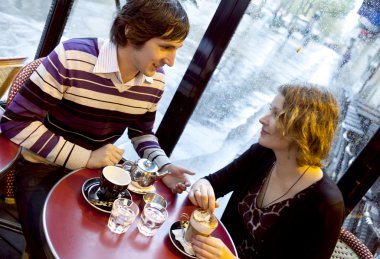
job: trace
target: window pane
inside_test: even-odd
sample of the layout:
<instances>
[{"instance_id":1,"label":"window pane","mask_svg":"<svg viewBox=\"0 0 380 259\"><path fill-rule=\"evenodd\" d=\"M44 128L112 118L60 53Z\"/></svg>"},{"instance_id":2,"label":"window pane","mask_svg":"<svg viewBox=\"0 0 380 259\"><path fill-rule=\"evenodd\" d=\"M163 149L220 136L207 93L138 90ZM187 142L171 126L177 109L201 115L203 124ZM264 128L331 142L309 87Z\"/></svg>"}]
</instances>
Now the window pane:
<instances>
[{"instance_id":1,"label":"window pane","mask_svg":"<svg viewBox=\"0 0 380 259\"><path fill-rule=\"evenodd\" d=\"M2 0L0 3L0 30L1 34L0 41L0 57L27 57L27 63L34 59L45 24L49 9L52 1L48 0L23 1L19 0ZM0 99L4 100L8 97L6 92Z\"/></svg>"},{"instance_id":2,"label":"window pane","mask_svg":"<svg viewBox=\"0 0 380 259\"><path fill-rule=\"evenodd\" d=\"M72 38L96 37L109 38L109 33L112 23L112 22L117 10L116 6L115 1L111 0L75 0L68 20L61 40L62 41Z\"/></svg>"},{"instance_id":3,"label":"window pane","mask_svg":"<svg viewBox=\"0 0 380 259\"><path fill-rule=\"evenodd\" d=\"M208 26L219 4L220 0L179 0L187 11L190 23L190 31L188 36L186 39L182 48L178 50L174 67L165 67L167 85L162 99L158 108L160 114L156 121L155 126L158 127L163 115L167 109L184 74Z\"/></svg>"},{"instance_id":4,"label":"window pane","mask_svg":"<svg viewBox=\"0 0 380 259\"><path fill-rule=\"evenodd\" d=\"M0 29L1 33L0 44L0 57L25 56L33 60L35 55L45 23L48 14L49 8L51 4L51 0L20 1L10 0L2 0L0 3Z\"/></svg>"},{"instance_id":5,"label":"window pane","mask_svg":"<svg viewBox=\"0 0 380 259\"><path fill-rule=\"evenodd\" d=\"M342 0L338 1L298 1L260 0L252 1L212 78L171 157L174 162L198 172L193 180L218 169L232 160L236 155L241 153L258 139L261 127L258 121L262 115L266 104L272 100L279 85L291 82L308 82L326 86L335 93L341 105L341 122L338 129L338 136L331 152L330 163L326 170L337 181L380 126L380 90L378 86L380 78L380 41L379 37L380 25L377 20L371 20L357 14L363 1ZM379 184L372 186L371 193L379 193ZM380 14L380 10L374 10L375 14Z\"/></svg>"}]
</instances>

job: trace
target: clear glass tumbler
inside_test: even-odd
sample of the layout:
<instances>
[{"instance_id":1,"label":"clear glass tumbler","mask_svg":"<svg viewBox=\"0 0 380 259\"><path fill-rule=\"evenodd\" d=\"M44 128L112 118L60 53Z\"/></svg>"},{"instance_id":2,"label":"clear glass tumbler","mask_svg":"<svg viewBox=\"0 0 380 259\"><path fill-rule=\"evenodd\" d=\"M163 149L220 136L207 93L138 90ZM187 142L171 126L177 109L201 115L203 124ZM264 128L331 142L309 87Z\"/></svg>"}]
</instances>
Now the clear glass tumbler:
<instances>
[{"instance_id":1,"label":"clear glass tumbler","mask_svg":"<svg viewBox=\"0 0 380 259\"><path fill-rule=\"evenodd\" d=\"M136 217L139 213L139 209L137 205L138 204L136 204L130 200L125 198L119 198L114 201L112 207L111 214L108 221L108 228L113 232L119 234L126 232L130 226L134 221Z\"/></svg>"},{"instance_id":2,"label":"clear glass tumbler","mask_svg":"<svg viewBox=\"0 0 380 259\"><path fill-rule=\"evenodd\" d=\"M146 236L153 236L165 221L168 217L168 213L166 209L161 205L157 203L151 202L150 202L145 205L143 210L141 214L141 218L138 224L138 226L139 232Z\"/></svg>"}]
</instances>

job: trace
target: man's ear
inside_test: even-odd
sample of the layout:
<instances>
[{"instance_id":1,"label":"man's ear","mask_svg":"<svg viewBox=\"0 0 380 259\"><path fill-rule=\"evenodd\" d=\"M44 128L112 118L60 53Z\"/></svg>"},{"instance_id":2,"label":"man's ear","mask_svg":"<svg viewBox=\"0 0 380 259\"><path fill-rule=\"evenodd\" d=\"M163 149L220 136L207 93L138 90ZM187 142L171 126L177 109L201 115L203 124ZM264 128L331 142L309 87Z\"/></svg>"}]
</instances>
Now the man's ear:
<instances>
[{"instance_id":1,"label":"man's ear","mask_svg":"<svg viewBox=\"0 0 380 259\"><path fill-rule=\"evenodd\" d=\"M125 28L125 36L127 37L129 30L128 25L126 25Z\"/></svg>"}]
</instances>

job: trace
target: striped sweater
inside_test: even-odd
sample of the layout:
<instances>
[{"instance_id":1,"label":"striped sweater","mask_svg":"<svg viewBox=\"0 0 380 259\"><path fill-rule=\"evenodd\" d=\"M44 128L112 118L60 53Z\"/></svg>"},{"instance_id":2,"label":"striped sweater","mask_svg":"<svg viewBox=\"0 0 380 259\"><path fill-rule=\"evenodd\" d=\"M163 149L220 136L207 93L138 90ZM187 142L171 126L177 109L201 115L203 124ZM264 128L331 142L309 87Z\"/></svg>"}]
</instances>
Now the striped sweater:
<instances>
[{"instance_id":1,"label":"striped sweater","mask_svg":"<svg viewBox=\"0 0 380 259\"><path fill-rule=\"evenodd\" d=\"M152 131L158 102L162 96L165 84L163 70L157 71L152 79L141 75L142 80L133 80L138 83L126 86L118 78L117 73L94 73L94 68L97 63L102 46L110 43L101 39L89 38L87 39L74 39L61 43L43 62L25 83L8 108L1 119L1 126L2 134L13 141L29 150L24 157L29 160L56 164L71 169L85 167L89 159L91 152L109 143L114 143L128 127L128 135L140 157L144 157L156 162L159 168L170 162L159 144Z\"/></svg>"}]
</instances>

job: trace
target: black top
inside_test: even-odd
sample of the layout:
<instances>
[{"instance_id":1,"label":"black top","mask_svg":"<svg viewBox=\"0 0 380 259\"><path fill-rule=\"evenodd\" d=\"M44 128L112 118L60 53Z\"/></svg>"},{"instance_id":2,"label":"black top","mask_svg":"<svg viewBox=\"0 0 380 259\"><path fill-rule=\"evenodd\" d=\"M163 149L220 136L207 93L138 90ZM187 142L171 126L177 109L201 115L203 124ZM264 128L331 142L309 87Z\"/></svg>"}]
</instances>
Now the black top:
<instances>
[{"instance_id":1,"label":"black top","mask_svg":"<svg viewBox=\"0 0 380 259\"><path fill-rule=\"evenodd\" d=\"M258 191L263 181L275 160L273 151L255 143L244 153L228 165L215 173L206 177L213 187L217 198L234 191L229 201L222 217L222 221L227 228L238 250L239 256L243 258L330 258L337 242L344 217L344 204L342 195L336 184L325 174L319 181L302 191L293 198L279 203L274 204L266 209L287 207L281 211L279 218L272 220L259 232L254 230L255 226L246 215L241 214L247 211L247 207L242 204L252 203L251 209L256 209L254 196ZM253 213L251 218L260 217L261 214ZM255 219L256 224L261 220Z\"/></svg>"}]
</instances>

